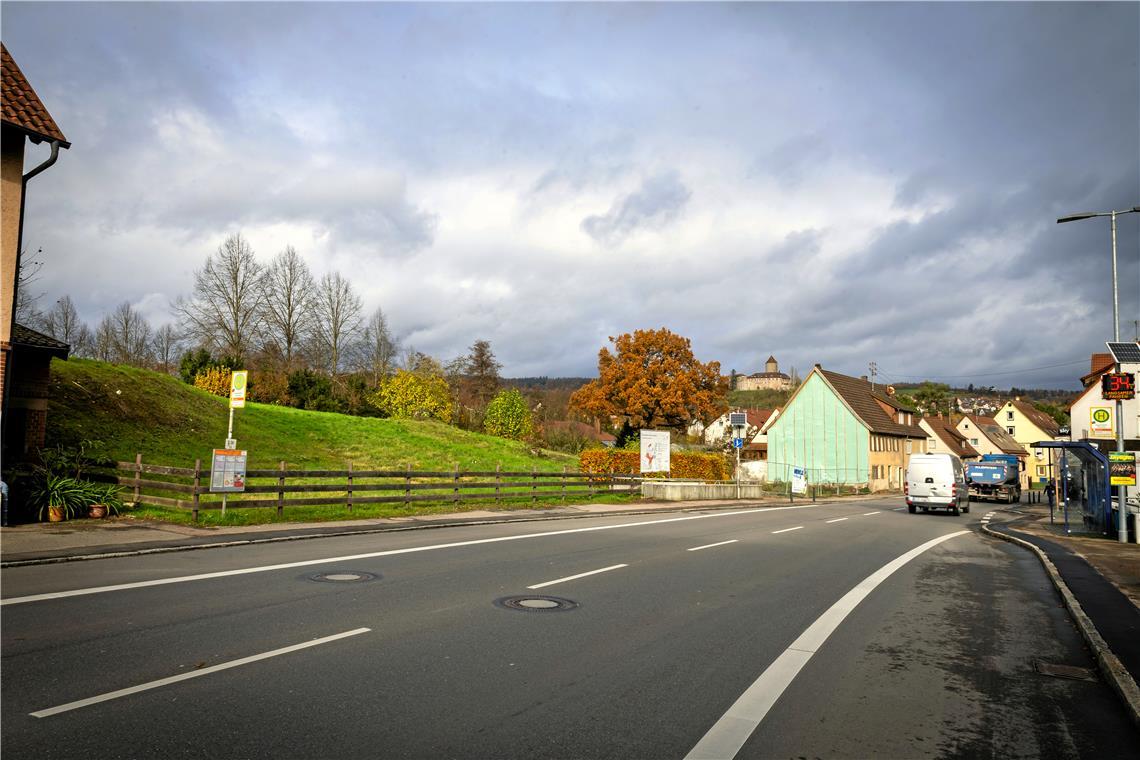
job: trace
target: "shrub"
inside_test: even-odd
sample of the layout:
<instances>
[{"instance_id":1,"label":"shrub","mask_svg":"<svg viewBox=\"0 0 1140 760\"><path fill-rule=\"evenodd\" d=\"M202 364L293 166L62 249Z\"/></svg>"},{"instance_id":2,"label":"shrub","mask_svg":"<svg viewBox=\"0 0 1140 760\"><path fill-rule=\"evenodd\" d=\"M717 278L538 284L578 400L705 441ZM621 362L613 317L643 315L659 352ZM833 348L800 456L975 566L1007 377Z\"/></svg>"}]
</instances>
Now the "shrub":
<instances>
[{"instance_id":1,"label":"shrub","mask_svg":"<svg viewBox=\"0 0 1140 760\"><path fill-rule=\"evenodd\" d=\"M288 375L281 371L273 370L265 371L252 371L250 375L249 388L247 395L248 400L257 402L284 406L293 404L289 392Z\"/></svg>"},{"instance_id":2,"label":"shrub","mask_svg":"<svg viewBox=\"0 0 1140 760\"><path fill-rule=\"evenodd\" d=\"M676 478L688 478L704 480L729 480L729 471L723 455L688 452L670 452L670 476ZM579 455L579 468L581 472L595 474L615 474L638 475L640 466L640 452L612 449L582 451Z\"/></svg>"},{"instance_id":3,"label":"shrub","mask_svg":"<svg viewBox=\"0 0 1140 760\"><path fill-rule=\"evenodd\" d=\"M307 369L303 369L292 373L288 377L288 395L291 400L291 404L297 408L314 411L326 411L335 412L341 410L341 405L334 392L331 380L325 375Z\"/></svg>"},{"instance_id":4,"label":"shrub","mask_svg":"<svg viewBox=\"0 0 1140 760\"><path fill-rule=\"evenodd\" d=\"M194 386L217 396L228 398L230 394L231 384L231 370L227 367L208 367L197 374L194 379Z\"/></svg>"},{"instance_id":5,"label":"shrub","mask_svg":"<svg viewBox=\"0 0 1140 760\"><path fill-rule=\"evenodd\" d=\"M200 348L192 351L188 351L181 357L179 368L179 375L183 381L188 384L193 384L197 375L215 364L208 351Z\"/></svg>"},{"instance_id":6,"label":"shrub","mask_svg":"<svg viewBox=\"0 0 1140 760\"><path fill-rule=\"evenodd\" d=\"M484 418L484 428L487 433L508 439L521 440L528 438L532 435L534 427L530 408L525 398L516 388L499 392L488 406Z\"/></svg>"},{"instance_id":7,"label":"shrub","mask_svg":"<svg viewBox=\"0 0 1140 760\"><path fill-rule=\"evenodd\" d=\"M383 380L378 390L369 397L372 404L383 413L391 417L421 419L435 419L445 422L451 422L453 410L449 387L443 377L400 370L394 375Z\"/></svg>"}]
</instances>

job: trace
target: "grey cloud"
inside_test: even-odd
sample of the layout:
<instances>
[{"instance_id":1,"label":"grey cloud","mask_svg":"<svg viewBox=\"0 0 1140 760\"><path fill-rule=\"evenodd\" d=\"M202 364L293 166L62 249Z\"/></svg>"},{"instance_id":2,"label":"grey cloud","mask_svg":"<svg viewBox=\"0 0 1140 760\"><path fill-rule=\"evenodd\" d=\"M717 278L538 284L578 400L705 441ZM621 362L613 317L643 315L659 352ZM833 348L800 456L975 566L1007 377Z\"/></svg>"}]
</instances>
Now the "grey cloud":
<instances>
[{"instance_id":1,"label":"grey cloud","mask_svg":"<svg viewBox=\"0 0 1140 760\"><path fill-rule=\"evenodd\" d=\"M581 228L597 242L607 246L616 246L638 229L651 226L660 227L668 224L676 219L689 201L692 193L681 181L677 172L672 171L646 179L638 190L616 201L605 214L589 216L582 221Z\"/></svg>"}]
</instances>

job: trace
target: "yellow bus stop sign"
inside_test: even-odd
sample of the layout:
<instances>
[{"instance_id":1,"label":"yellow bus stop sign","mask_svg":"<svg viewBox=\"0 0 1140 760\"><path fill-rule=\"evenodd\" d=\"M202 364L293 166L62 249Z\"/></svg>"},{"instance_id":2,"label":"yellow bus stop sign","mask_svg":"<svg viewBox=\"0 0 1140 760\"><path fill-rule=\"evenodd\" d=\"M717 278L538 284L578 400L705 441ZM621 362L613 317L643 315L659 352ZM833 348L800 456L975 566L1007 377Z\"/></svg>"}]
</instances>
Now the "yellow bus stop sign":
<instances>
[{"instance_id":1,"label":"yellow bus stop sign","mask_svg":"<svg viewBox=\"0 0 1140 760\"><path fill-rule=\"evenodd\" d=\"M234 371L231 376L231 381L230 408L242 408L245 406L248 371L243 370L241 371Z\"/></svg>"}]
</instances>

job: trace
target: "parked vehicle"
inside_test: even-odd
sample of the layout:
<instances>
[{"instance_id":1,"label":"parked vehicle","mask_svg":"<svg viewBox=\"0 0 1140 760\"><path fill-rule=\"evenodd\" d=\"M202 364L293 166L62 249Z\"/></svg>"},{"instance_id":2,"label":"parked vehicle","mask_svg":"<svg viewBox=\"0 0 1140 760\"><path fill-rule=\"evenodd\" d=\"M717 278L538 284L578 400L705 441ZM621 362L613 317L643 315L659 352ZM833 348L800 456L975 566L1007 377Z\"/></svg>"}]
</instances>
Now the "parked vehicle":
<instances>
[{"instance_id":1,"label":"parked vehicle","mask_svg":"<svg viewBox=\"0 0 1140 760\"><path fill-rule=\"evenodd\" d=\"M991 455L984 455L980 462L971 463L967 466L966 471L970 498L974 500L991 500L1012 503L1019 502L1021 497L1020 476L1020 467L1017 457L1010 455Z\"/></svg>"},{"instance_id":2,"label":"parked vehicle","mask_svg":"<svg viewBox=\"0 0 1140 760\"><path fill-rule=\"evenodd\" d=\"M910 456L904 486L904 492L909 512L913 514L920 508L924 513L933 508L947 509L957 516L960 512L969 512L969 499L965 473L961 460L956 456L946 453L918 454Z\"/></svg>"}]
</instances>

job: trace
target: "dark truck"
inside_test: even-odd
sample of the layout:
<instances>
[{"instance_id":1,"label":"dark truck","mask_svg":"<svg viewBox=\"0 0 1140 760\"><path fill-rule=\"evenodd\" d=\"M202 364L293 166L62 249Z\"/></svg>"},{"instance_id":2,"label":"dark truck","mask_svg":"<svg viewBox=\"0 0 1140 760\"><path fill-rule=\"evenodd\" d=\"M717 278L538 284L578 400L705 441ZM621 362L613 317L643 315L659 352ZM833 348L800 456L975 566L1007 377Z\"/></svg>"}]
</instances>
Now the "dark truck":
<instances>
[{"instance_id":1,"label":"dark truck","mask_svg":"<svg viewBox=\"0 0 1140 760\"><path fill-rule=\"evenodd\" d=\"M1020 469L1017 457L1010 455L984 455L980 462L967 464L966 475L970 500L991 500L1012 503L1019 502L1021 497L1020 478Z\"/></svg>"}]
</instances>

